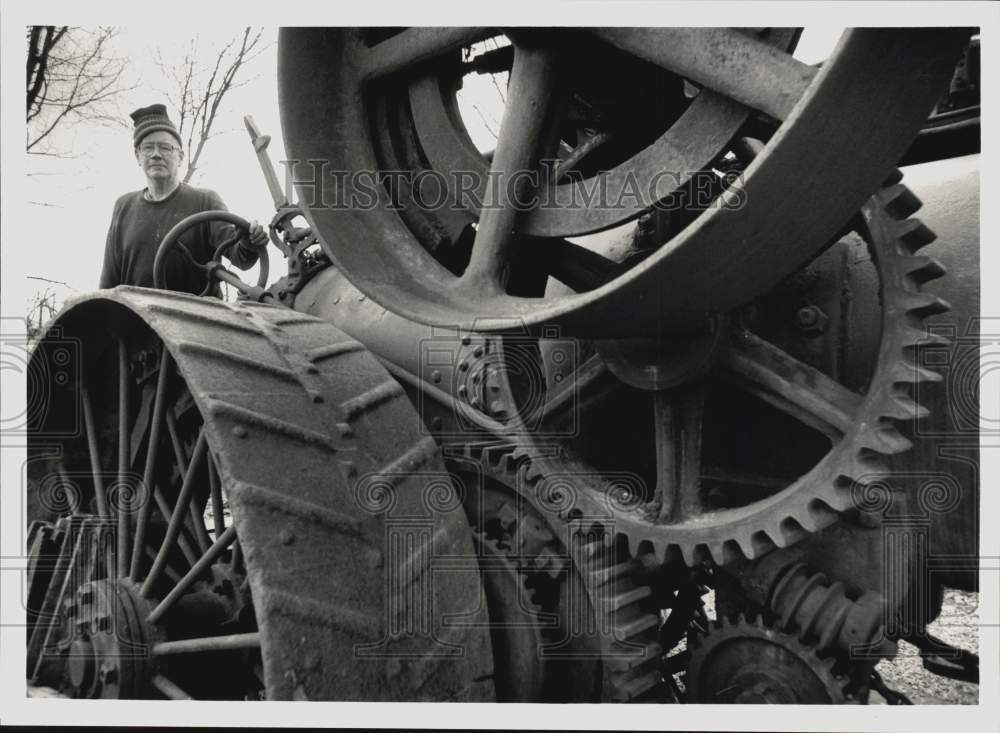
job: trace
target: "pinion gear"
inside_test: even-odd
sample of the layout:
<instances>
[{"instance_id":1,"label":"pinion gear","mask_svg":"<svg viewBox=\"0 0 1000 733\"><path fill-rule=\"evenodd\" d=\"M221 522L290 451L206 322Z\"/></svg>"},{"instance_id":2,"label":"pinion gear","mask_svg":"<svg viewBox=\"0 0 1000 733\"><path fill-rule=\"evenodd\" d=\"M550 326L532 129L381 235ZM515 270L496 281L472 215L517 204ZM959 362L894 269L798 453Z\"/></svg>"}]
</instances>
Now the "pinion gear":
<instances>
[{"instance_id":1,"label":"pinion gear","mask_svg":"<svg viewBox=\"0 0 1000 733\"><path fill-rule=\"evenodd\" d=\"M778 704L842 704L854 702L848 693L849 679L835 672L835 659L821 657L814 648L799 641L795 636L767 626L760 617L749 621L741 615L734 621L716 622L705 635L693 634L690 642L691 660L686 677L686 702L709 704L727 703L750 704L757 703Z\"/></svg>"}]
</instances>

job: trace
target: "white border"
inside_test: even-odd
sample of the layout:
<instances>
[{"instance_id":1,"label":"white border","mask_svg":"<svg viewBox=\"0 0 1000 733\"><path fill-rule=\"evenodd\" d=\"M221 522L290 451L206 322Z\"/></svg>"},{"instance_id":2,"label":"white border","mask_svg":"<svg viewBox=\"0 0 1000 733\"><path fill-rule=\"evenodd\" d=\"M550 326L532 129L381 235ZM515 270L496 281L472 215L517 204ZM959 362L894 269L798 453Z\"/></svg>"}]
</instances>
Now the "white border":
<instances>
[{"instance_id":1,"label":"white border","mask_svg":"<svg viewBox=\"0 0 1000 733\"><path fill-rule=\"evenodd\" d=\"M254 7L246 2L94 2L86 3L48 0L0 4L2 39L2 165L0 236L0 275L3 281L20 276L3 268L3 252L30 245L30 235L40 224L20 193L24 172L22 98L24 26L37 23L106 24L121 25L157 23L164 33L195 32L198 24L265 25L824 25L848 26L973 25L982 27L984 161L995 161L1000 147L995 69L1000 68L1000 5L985 2L771 3L731 2L591 2L505 0L499 3L431 2L393 5L382 2L299 2ZM941 706L836 708L747 706L575 706L434 704L119 702L28 699L24 698L24 632L20 627L0 626L0 720L5 723L181 725L419 727L632 729L851 730L996 730L1000 715L1000 649L997 630L1000 544L992 526L982 527L982 555L994 558L981 579L980 618L994 622L981 633L982 679L979 706ZM21 537L18 491L24 448L1 448L0 554L9 558L8 539ZM994 238L1000 214L996 206L982 207L982 281L989 284L1000 270ZM982 518L1000 517L998 496L991 481L999 476L1000 454L984 448L982 455ZM0 564L0 619L19 618L17 575L7 559ZM2 384L6 415L25 400L21 376L3 371ZM981 201L999 202L997 171L983 163ZM983 288L982 314L1000 314L1000 288ZM997 405L1000 397L994 383L983 382L982 404ZM0 316L18 315L24 304L4 300L0 286Z\"/></svg>"}]
</instances>

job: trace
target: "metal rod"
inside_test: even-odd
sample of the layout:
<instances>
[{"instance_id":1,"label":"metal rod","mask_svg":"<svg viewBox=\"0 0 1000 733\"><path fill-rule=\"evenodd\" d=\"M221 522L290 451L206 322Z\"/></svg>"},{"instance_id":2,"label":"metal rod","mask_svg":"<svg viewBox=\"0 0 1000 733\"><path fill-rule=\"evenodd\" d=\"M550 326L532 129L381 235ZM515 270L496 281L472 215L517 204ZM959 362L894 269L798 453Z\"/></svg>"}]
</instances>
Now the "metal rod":
<instances>
[{"instance_id":1,"label":"metal rod","mask_svg":"<svg viewBox=\"0 0 1000 733\"><path fill-rule=\"evenodd\" d=\"M130 544L129 540L131 509L131 505L127 482L129 467L130 440L129 417L128 351L124 339L118 339L118 469L117 481L118 485L117 532L117 577L125 577L129 572L129 554Z\"/></svg>"},{"instance_id":2,"label":"metal rod","mask_svg":"<svg viewBox=\"0 0 1000 733\"><path fill-rule=\"evenodd\" d=\"M220 478L218 474L214 459L210 455L208 463L209 479L211 496L213 511L213 520L216 539L225 532L225 526L223 510L223 501Z\"/></svg>"},{"instance_id":3,"label":"metal rod","mask_svg":"<svg viewBox=\"0 0 1000 733\"><path fill-rule=\"evenodd\" d=\"M153 624L158 623L163 616L173 605L224 552L236 537L235 527L231 525L216 541L154 609L149 614L147 621Z\"/></svg>"},{"instance_id":4,"label":"metal rod","mask_svg":"<svg viewBox=\"0 0 1000 733\"><path fill-rule=\"evenodd\" d=\"M185 535L181 534L178 538L178 543L189 564L193 565L198 560L198 553L196 553ZM173 511L166 501L160 488L156 487L154 490L154 498L158 506L163 517L170 517Z\"/></svg>"},{"instance_id":5,"label":"metal rod","mask_svg":"<svg viewBox=\"0 0 1000 733\"><path fill-rule=\"evenodd\" d=\"M242 565L243 557L240 543L238 540L233 543L233 548L231 562L231 566L234 571L238 571Z\"/></svg>"},{"instance_id":6,"label":"metal rod","mask_svg":"<svg viewBox=\"0 0 1000 733\"><path fill-rule=\"evenodd\" d=\"M57 468L64 492L66 492L68 509L71 515L80 515L80 497L73 492L73 486L67 474L64 462L60 460L57 465Z\"/></svg>"},{"instance_id":7,"label":"metal rod","mask_svg":"<svg viewBox=\"0 0 1000 733\"><path fill-rule=\"evenodd\" d=\"M171 410L166 411L166 420L172 447L179 470L182 474L186 474L188 466L188 460L181 442L175 416ZM190 529L193 538L199 546L200 552L207 550L211 543L206 532L203 537L198 531L199 524L204 531L204 519L197 516L197 510L192 503L191 513L192 525Z\"/></svg>"},{"instance_id":8,"label":"metal rod","mask_svg":"<svg viewBox=\"0 0 1000 733\"><path fill-rule=\"evenodd\" d=\"M133 547L130 576L133 581L138 581L142 570L142 546L145 541L146 530L153 505L154 474L166 401L167 374L171 366L169 350L163 344L160 362L148 441L145 466L143 476L144 500L139 510Z\"/></svg>"},{"instance_id":9,"label":"metal rod","mask_svg":"<svg viewBox=\"0 0 1000 733\"><path fill-rule=\"evenodd\" d=\"M177 502L171 515L165 536L153 565L139 592L143 598L150 597L154 585L166 562L170 547L177 539L182 527L188 504L194 485L194 475L199 464L207 451L207 442L204 429L201 430L194 449L191 461L188 466Z\"/></svg>"},{"instance_id":10,"label":"metal rod","mask_svg":"<svg viewBox=\"0 0 1000 733\"><path fill-rule=\"evenodd\" d=\"M174 700L189 700L193 698L176 684L161 675L155 675L151 681L153 686L168 698Z\"/></svg>"},{"instance_id":11,"label":"metal rod","mask_svg":"<svg viewBox=\"0 0 1000 733\"><path fill-rule=\"evenodd\" d=\"M164 574L174 583L180 582L182 576L175 568L168 563L164 568ZM146 546L144 549L144 554L151 560L155 560L156 552L152 547Z\"/></svg>"},{"instance_id":12,"label":"metal rod","mask_svg":"<svg viewBox=\"0 0 1000 733\"><path fill-rule=\"evenodd\" d=\"M101 469L93 412L87 387L81 383L81 396L93 481L98 515L107 515L107 504L105 494L105 489Z\"/></svg>"},{"instance_id":13,"label":"metal rod","mask_svg":"<svg viewBox=\"0 0 1000 733\"><path fill-rule=\"evenodd\" d=\"M669 521L676 516L679 503L678 460L677 432L674 398L671 392L664 390L654 392L654 424L656 467L655 492L660 504L658 513L660 521Z\"/></svg>"},{"instance_id":14,"label":"metal rod","mask_svg":"<svg viewBox=\"0 0 1000 733\"><path fill-rule=\"evenodd\" d=\"M260 648L260 632L255 632L247 633L163 642L153 645L151 652L153 656L160 656L181 653L189 653Z\"/></svg>"},{"instance_id":15,"label":"metal rod","mask_svg":"<svg viewBox=\"0 0 1000 733\"><path fill-rule=\"evenodd\" d=\"M184 452L180 439L175 416L171 409L166 412L166 422L169 435L177 464L181 473L186 473L187 469L187 458Z\"/></svg>"},{"instance_id":16,"label":"metal rod","mask_svg":"<svg viewBox=\"0 0 1000 733\"><path fill-rule=\"evenodd\" d=\"M515 221L523 203L520 199L528 191L529 181L522 173L538 170L538 148L551 122L550 112L558 82L556 69L557 55L552 49L520 46L516 50L509 78L509 98L502 116L495 156L491 165L484 200L491 202L481 212L469 262L461 277L462 288L479 293L504 293L509 272L509 260L514 241Z\"/></svg>"}]
</instances>

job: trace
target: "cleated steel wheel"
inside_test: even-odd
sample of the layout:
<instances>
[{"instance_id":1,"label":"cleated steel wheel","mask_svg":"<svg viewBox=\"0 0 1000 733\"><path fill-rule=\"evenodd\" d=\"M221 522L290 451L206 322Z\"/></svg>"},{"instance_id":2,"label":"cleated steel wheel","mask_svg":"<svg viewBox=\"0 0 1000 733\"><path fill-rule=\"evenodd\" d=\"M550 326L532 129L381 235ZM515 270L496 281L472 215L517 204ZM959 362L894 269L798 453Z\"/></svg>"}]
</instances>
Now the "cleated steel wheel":
<instances>
[{"instance_id":1,"label":"cleated steel wheel","mask_svg":"<svg viewBox=\"0 0 1000 733\"><path fill-rule=\"evenodd\" d=\"M970 33L960 29L852 29L819 69L799 62L789 53L797 34L789 29L563 28L497 30L474 28L347 29L283 28L279 40L279 85L286 150L294 161L302 208L333 262L361 291L395 313L428 324L500 330L557 322L569 334L590 338L698 329L707 319L765 292L817 255L893 168L951 77L953 65ZM655 242L657 248L623 268L564 239L610 229L654 209L695 219ZM494 150L483 152L473 143L455 96L473 74L491 74L505 103ZM691 202L692 193L726 165L737 139L749 129L767 142L756 161L713 206ZM581 270L598 271L582 292L545 297L544 280Z\"/></svg>"},{"instance_id":2,"label":"cleated steel wheel","mask_svg":"<svg viewBox=\"0 0 1000 733\"><path fill-rule=\"evenodd\" d=\"M481 588L468 525L430 437L421 434L418 418L399 387L363 347L330 325L286 309L132 288L122 288L78 301L62 314L33 353L38 370L74 343L76 382L47 384L49 403L30 427L28 679L74 697L321 700L490 700L493 696L487 619L476 606ZM447 573L430 572L438 562L451 563ZM446 616L465 622L445 625Z\"/></svg>"}]
</instances>

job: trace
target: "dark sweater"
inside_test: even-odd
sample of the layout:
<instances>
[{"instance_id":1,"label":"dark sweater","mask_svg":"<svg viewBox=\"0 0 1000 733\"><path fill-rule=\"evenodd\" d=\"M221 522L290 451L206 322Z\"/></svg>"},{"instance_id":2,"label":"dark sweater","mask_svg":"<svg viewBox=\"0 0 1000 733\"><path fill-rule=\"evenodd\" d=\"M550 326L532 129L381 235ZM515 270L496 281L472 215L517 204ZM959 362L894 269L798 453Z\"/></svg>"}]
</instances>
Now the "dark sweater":
<instances>
[{"instance_id":1,"label":"dark sweater","mask_svg":"<svg viewBox=\"0 0 1000 733\"><path fill-rule=\"evenodd\" d=\"M144 198L144 190L125 194L116 201L107 238L100 288L110 288L121 284L154 287L154 261L161 241L174 225L191 214L209 210L227 210L218 194L211 190L198 188L182 183L166 199L151 202ZM225 222L213 221L194 226L180 238L199 264L211 260L216 247L233 234L235 228ZM166 289L199 294L207 283L204 274L189 265L176 246L163 263ZM226 253L236 266L246 270L257 260L256 253L246 251L243 246L234 246ZM212 292L218 294L217 281Z\"/></svg>"}]
</instances>

